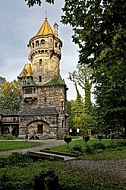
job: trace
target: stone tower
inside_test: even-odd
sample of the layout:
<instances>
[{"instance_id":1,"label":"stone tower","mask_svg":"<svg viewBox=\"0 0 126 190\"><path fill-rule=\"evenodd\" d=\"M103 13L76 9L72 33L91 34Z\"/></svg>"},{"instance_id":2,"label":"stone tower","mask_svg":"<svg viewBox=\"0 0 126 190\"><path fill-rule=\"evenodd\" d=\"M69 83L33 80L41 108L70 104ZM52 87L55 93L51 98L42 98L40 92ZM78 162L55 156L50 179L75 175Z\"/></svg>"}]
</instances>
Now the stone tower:
<instances>
[{"instance_id":1,"label":"stone tower","mask_svg":"<svg viewBox=\"0 0 126 190\"><path fill-rule=\"evenodd\" d=\"M51 138L57 138L58 136L62 136L67 133L68 129L67 122L67 113L66 109L67 99L66 92L68 90L64 80L60 77L60 63L61 55L62 41L58 37L58 26L55 22L53 31L46 17L45 20L38 32L33 38L31 38L28 44L29 51L28 53L28 57L31 63L25 64L25 65L22 71L19 75L18 78L20 86L20 99L21 99L20 103L19 124L19 137L23 137L25 134L25 130L28 129L30 136L35 136L40 139Z\"/></svg>"}]
</instances>

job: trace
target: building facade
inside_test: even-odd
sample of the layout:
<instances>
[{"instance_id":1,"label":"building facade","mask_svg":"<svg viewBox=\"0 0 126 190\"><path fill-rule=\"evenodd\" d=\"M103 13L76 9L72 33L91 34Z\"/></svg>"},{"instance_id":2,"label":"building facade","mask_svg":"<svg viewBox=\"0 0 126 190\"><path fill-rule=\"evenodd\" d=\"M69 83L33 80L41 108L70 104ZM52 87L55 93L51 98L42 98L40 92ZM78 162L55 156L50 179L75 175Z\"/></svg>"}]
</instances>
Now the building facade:
<instances>
[{"instance_id":1,"label":"building facade","mask_svg":"<svg viewBox=\"0 0 126 190\"><path fill-rule=\"evenodd\" d=\"M67 91L68 89L65 83L60 74L60 65L61 55L62 41L58 37L58 25L55 23L52 29L46 17L45 20L39 30L37 34L32 38L30 40L28 44L28 57L31 63L25 64L23 69L19 75L18 78L20 86L20 101L19 124L19 138L21 138L25 135L25 131L28 130L29 132L29 136L31 137L35 136L40 139L51 138L57 138L57 136L61 136L67 134L68 128L67 121L68 117L66 107L67 109Z\"/></svg>"}]
</instances>

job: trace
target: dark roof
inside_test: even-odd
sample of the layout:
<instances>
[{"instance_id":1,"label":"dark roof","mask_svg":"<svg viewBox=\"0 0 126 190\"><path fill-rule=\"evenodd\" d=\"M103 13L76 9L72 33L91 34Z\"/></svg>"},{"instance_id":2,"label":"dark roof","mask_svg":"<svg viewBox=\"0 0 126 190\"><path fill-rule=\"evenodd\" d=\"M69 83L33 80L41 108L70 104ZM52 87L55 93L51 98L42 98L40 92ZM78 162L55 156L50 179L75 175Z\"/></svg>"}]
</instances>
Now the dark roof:
<instances>
[{"instance_id":1,"label":"dark roof","mask_svg":"<svg viewBox=\"0 0 126 190\"><path fill-rule=\"evenodd\" d=\"M49 107L45 108L32 108L28 110L23 111L19 113L20 116L31 115L58 115L58 113L55 107Z\"/></svg>"}]
</instances>

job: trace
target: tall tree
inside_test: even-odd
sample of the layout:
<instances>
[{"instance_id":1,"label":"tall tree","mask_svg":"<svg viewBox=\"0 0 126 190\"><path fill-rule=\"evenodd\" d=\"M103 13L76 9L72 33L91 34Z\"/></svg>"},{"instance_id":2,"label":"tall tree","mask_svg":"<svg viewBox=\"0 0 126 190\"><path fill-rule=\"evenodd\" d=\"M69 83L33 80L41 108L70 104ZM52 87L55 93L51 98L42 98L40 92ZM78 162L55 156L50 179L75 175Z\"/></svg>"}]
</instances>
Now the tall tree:
<instances>
[{"instance_id":1,"label":"tall tree","mask_svg":"<svg viewBox=\"0 0 126 190\"><path fill-rule=\"evenodd\" d=\"M91 102L91 90L93 82L93 80L91 78L93 73L91 68L87 68L89 67L85 64L81 65L83 64L78 64L77 66L77 70L72 72L73 73L69 73L69 78L73 83L75 87L77 95L77 97L78 99L80 95L79 93L79 89L78 91L77 85L79 85L82 89L84 91L84 95L83 95L85 110L86 108L88 112L89 111L91 107L92 103Z\"/></svg>"},{"instance_id":2,"label":"tall tree","mask_svg":"<svg viewBox=\"0 0 126 190\"><path fill-rule=\"evenodd\" d=\"M103 123L107 124L109 128L112 125L118 126L118 122L122 128L125 128L125 137L126 135L126 100L125 96L126 92L125 79L126 68L125 66L126 32L126 1L124 0L68 0L64 0L65 2L63 10L64 12L64 16L62 16L62 22L65 24L70 24L74 30L73 41L79 45L79 60L80 64L86 64L95 70L94 77L95 75L96 89L96 95L99 113L99 117Z\"/></svg>"},{"instance_id":3,"label":"tall tree","mask_svg":"<svg viewBox=\"0 0 126 190\"><path fill-rule=\"evenodd\" d=\"M15 79L13 82L5 82L2 87L2 89L0 93L0 106L1 110L7 112L18 111L19 109L19 88L18 83Z\"/></svg>"}]
</instances>

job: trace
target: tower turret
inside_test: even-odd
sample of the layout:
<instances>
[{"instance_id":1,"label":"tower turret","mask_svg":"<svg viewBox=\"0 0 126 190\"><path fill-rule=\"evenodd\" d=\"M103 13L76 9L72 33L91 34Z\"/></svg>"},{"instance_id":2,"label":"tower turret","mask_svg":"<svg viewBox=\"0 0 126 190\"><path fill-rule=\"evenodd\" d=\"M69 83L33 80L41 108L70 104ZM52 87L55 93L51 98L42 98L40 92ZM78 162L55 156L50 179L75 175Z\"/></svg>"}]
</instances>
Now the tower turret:
<instances>
[{"instance_id":1,"label":"tower turret","mask_svg":"<svg viewBox=\"0 0 126 190\"><path fill-rule=\"evenodd\" d=\"M42 85L47 82L53 79L58 77L60 73L59 72L59 68L61 56L61 50L62 44L61 40L57 37L58 35L58 26L56 23L55 26L54 33L47 19L46 17L44 22L37 33L34 37L30 39L28 46L29 50L28 57L32 64L32 68L33 76L35 83Z\"/></svg>"}]
</instances>

